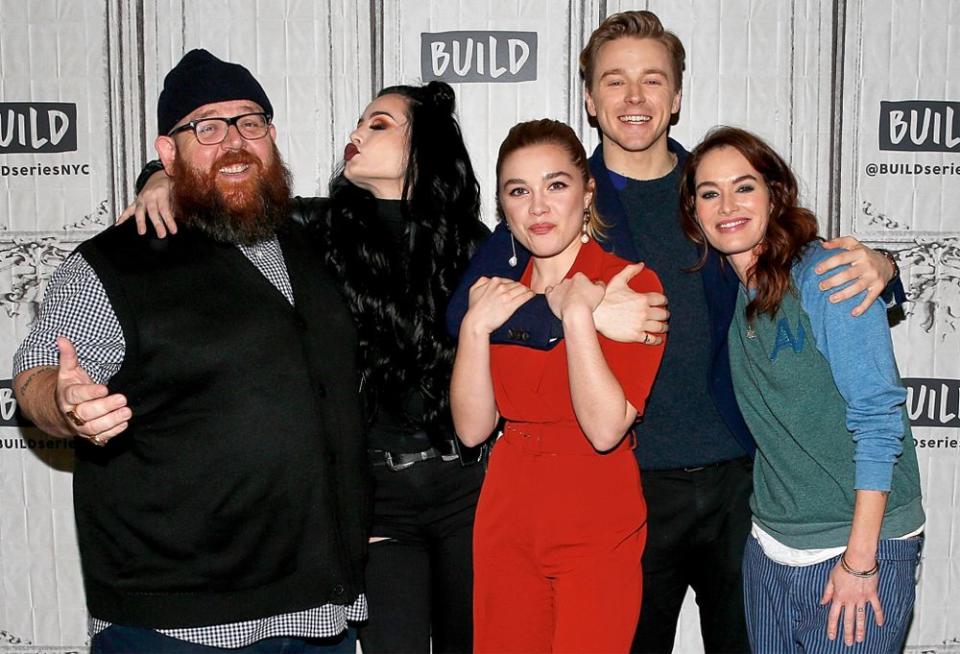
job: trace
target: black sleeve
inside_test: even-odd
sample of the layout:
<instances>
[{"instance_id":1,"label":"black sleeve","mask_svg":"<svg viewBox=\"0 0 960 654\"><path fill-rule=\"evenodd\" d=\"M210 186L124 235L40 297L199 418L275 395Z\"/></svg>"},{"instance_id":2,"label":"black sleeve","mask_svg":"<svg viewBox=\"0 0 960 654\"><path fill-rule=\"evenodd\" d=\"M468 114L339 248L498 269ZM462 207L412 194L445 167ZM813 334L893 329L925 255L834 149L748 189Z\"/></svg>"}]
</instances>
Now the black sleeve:
<instances>
[{"instance_id":1,"label":"black sleeve","mask_svg":"<svg viewBox=\"0 0 960 654\"><path fill-rule=\"evenodd\" d=\"M151 160L146 163L137 178L135 184L135 193L139 194L144 186L152 175L156 173L164 170L163 163L159 160Z\"/></svg>"},{"instance_id":2,"label":"black sleeve","mask_svg":"<svg viewBox=\"0 0 960 654\"><path fill-rule=\"evenodd\" d=\"M291 216L294 221L302 225L316 227L321 223L325 212L329 206L329 200L325 198L296 196L291 199Z\"/></svg>"}]
</instances>

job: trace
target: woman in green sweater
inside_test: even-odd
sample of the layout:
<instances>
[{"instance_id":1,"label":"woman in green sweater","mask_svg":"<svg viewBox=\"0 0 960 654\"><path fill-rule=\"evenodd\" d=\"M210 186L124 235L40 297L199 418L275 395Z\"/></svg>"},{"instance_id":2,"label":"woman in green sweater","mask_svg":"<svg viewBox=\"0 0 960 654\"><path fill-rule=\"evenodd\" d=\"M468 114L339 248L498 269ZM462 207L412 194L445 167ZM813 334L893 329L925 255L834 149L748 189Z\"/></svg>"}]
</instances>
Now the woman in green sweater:
<instances>
[{"instance_id":1,"label":"woman in green sweater","mask_svg":"<svg viewBox=\"0 0 960 654\"><path fill-rule=\"evenodd\" d=\"M819 245L815 215L798 206L796 179L786 163L764 141L744 130L724 127L713 130L688 158L682 178L681 209L684 231L704 249L701 264L714 255L725 258L724 273L738 276L740 288L728 337L731 369L738 403L758 446L754 470L753 529L744 556L745 607L752 649L757 652L839 652L851 645L864 652L897 652L902 648L915 596L914 575L920 552L924 519L914 445L904 409L906 396L897 371L884 308L878 301L857 321L849 315L856 298L832 305L819 290L818 265L830 254Z\"/></svg>"}]
</instances>

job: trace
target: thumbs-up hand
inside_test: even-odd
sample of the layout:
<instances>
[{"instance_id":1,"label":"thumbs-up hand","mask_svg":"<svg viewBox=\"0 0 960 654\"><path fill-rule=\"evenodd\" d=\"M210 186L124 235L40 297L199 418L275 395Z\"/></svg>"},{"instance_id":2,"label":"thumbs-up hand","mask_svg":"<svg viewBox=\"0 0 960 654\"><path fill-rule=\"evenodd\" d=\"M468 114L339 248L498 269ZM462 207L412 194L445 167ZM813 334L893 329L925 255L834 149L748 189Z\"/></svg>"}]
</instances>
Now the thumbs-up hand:
<instances>
[{"instance_id":1,"label":"thumbs-up hand","mask_svg":"<svg viewBox=\"0 0 960 654\"><path fill-rule=\"evenodd\" d=\"M58 337L57 342L60 357L55 395L58 408L63 416L64 423L75 433L97 445L103 446L112 438L126 429L133 412L127 407L126 397L120 394L110 394L108 388L102 384L96 384L79 365L76 350L73 344L65 337Z\"/></svg>"}]
</instances>

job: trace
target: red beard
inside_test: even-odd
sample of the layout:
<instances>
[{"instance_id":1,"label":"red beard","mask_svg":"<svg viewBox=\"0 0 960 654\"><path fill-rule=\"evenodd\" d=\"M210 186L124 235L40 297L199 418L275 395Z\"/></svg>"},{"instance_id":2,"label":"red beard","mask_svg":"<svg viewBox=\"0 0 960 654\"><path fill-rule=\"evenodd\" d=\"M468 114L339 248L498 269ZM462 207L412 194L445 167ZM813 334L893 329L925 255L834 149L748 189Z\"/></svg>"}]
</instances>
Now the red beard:
<instances>
[{"instance_id":1,"label":"red beard","mask_svg":"<svg viewBox=\"0 0 960 654\"><path fill-rule=\"evenodd\" d=\"M208 171L197 171L176 158L173 165L173 198L176 215L186 224L194 226L218 241L250 245L273 236L277 229L288 219L290 195L290 173L282 161L274 143L273 162L265 167L261 160L249 152L242 150L228 152L215 161ZM255 173L243 181L232 182L221 179L217 173L222 167L247 163Z\"/></svg>"}]
</instances>

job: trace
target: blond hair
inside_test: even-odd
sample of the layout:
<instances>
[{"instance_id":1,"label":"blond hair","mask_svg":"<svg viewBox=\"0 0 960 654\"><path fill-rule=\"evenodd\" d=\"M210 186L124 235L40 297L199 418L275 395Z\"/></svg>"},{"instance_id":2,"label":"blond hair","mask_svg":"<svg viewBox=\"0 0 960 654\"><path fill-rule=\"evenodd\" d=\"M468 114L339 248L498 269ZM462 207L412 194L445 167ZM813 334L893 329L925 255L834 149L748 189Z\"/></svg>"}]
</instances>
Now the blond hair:
<instances>
[{"instance_id":1,"label":"blond hair","mask_svg":"<svg viewBox=\"0 0 960 654\"><path fill-rule=\"evenodd\" d=\"M620 12L607 17L591 35L580 55L579 70L581 78L588 88L592 86L595 62L600 48L608 42L624 37L649 38L657 41L664 45L670 56L676 90L681 90L683 73L685 69L685 50L681 41L673 32L665 30L660 20L654 13L645 10Z\"/></svg>"}]
</instances>

